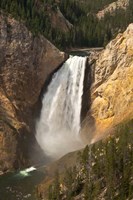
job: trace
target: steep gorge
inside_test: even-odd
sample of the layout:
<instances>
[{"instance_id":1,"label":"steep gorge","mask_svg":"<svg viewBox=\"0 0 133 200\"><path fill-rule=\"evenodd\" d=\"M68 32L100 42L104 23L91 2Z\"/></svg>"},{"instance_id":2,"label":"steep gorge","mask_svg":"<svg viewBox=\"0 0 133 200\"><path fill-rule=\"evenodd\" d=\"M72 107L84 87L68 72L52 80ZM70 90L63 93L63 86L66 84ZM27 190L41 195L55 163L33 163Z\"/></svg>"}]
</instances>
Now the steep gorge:
<instances>
[{"instance_id":1,"label":"steep gorge","mask_svg":"<svg viewBox=\"0 0 133 200\"><path fill-rule=\"evenodd\" d=\"M83 156L83 159L87 158L87 160L84 164L88 173L92 173L90 179L87 177L87 181L93 180L90 184L85 182L85 176L84 172L79 164L79 158L77 161L77 152L72 152L53 163L49 165L44 169L46 176L43 182L38 186L38 196L42 199L47 199L48 191L50 191L50 187L51 183L56 185L57 177L52 181L57 170L61 175L58 181L62 181L58 188L57 195L59 195L61 199L68 199L69 194L73 199L78 200L84 199L84 188L85 184L88 190L87 195L91 189L90 195L94 195L91 199L102 199L102 197L108 200L108 190L110 193L110 188L115 186L108 185L109 181L108 177L110 172L111 180L114 180L116 175L112 169L116 171L118 178L120 175L119 183L115 182L116 188L113 188L111 195L117 196L119 196L122 200L122 194L121 187L125 188L122 184L128 183L132 188L132 173L128 174L129 169L132 168L131 158L132 156L132 141L130 138L132 137L133 115L133 24L130 24L124 33L119 35L107 45L105 49L100 53L95 63L91 67L91 86L88 90L90 108L88 111L87 117L83 120L81 133L84 141L86 144L97 143L89 147L87 157ZM126 195L132 197L131 187L129 193L124 192L124 200L126 199ZM55 194L54 185L49 195ZM111 164L113 158L115 163L111 169ZM95 141L103 139L100 143ZM90 160L91 149L92 152L91 162ZM126 168L126 164L128 161L128 168ZM123 170L121 172L121 168L124 164ZM71 168L66 171L66 167ZM125 157L125 153L129 155ZM127 174L123 175L123 171ZM108 166L107 170L103 171ZM128 175L130 178L126 179ZM127 157L130 155L130 159ZM92 168L89 168L90 164ZM117 134L113 137L116 132ZM65 183L63 184L63 179Z\"/></svg>"},{"instance_id":2,"label":"steep gorge","mask_svg":"<svg viewBox=\"0 0 133 200\"><path fill-rule=\"evenodd\" d=\"M32 35L23 24L1 13L0 20L1 18L0 25L1 31L0 40L1 44L0 48L0 77L1 75L0 84L0 129L1 133L0 138L0 150L1 154L0 159L0 170L6 170L20 167L29 163L29 155L27 154L29 146L33 144L34 138L34 134L33 136L36 113L38 106L38 100L42 89L47 78L65 59L64 55L42 36L34 37ZM110 133L111 128L120 122L132 118L133 86L132 77L133 79L133 53L132 45L133 43L133 27L132 23L123 34L119 34L116 39L110 42L104 50L99 55L95 63L91 67L89 64L89 75L91 79L88 83L88 91L83 91L89 96L86 99L87 103L91 107L86 118L83 122L82 129L82 135L85 141L90 142L91 138L94 141L99 139L105 135Z\"/></svg>"}]
</instances>

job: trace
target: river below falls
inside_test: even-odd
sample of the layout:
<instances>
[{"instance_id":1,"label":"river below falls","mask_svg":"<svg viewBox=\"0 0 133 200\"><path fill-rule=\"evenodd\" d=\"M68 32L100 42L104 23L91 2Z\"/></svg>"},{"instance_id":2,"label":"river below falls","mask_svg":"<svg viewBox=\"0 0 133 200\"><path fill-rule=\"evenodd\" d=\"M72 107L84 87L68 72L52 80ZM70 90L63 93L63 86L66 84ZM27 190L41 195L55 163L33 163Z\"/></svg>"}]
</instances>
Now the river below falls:
<instances>
[{"instance_id":1,"label":"river below falls","mask_svg":"<svg viewBox=\"0 0 133 200\"><path fill-rule=\"evenodd\" d=\"M18 172L10 173L5 174L0 176L0 200L37 200L36 193L37 190L36 187L44 178L44 176L45 176L43 172L36 170L32 170L32 167L31 170L23 170ZM28 169L30 169L29 167Z\"/></svg>"}]
</instances>

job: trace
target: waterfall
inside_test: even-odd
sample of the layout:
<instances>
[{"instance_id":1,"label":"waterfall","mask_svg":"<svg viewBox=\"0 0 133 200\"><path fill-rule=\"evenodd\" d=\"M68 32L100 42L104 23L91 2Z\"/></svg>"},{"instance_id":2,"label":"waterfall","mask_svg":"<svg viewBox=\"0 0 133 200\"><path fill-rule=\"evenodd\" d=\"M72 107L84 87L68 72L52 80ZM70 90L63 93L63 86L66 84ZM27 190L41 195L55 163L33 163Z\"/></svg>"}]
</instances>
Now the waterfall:
<instances>
[{"instance_id":1,"label":"waterfall","mask_svg":"<svg viewBox=\"0 0 133 200\"><path fill-rule=\"evenodd\" d=\"M42 101L42 108L40 118L37 123L36 128L36 138L39 144L44 151L47 155L54 158L58 158L63 155L71 151L76 150L83 147L82 141L79 134L80 130L80 126L81 108L82 104L83 86L85 70L86 62L86 57L71 56L63 65L53 76L51 83L49 84L47 92L44 95Z\"/></svg>"}]
</instances>

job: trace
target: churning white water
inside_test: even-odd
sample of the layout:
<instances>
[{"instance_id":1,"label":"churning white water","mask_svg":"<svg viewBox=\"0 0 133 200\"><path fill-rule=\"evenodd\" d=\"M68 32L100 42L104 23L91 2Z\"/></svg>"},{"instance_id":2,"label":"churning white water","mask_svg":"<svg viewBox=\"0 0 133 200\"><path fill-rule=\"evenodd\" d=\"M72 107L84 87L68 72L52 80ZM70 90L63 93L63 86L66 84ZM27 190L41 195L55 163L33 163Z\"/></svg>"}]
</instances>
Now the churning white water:
<instances>
[{"instance_id":1,"label":"churning white water","mask_svg":"<svg viewBox=\"0 0 133 200\"><path fill-rule=\"evenodd\" d=\"M19 173L14 176L24 176L22 177L30 176L30 172L32 172L36 170L36 168L32 166L33 167L30 167L26 169L19 171Z\"/></svg>"},{"instance_id":2,"label":"churning white water","mask_svg":"<svg viewBox=\"0 0 133 200\"><path fill-rule=\"evenodd\" d=\"M81 109L83 90L84 75L85 73L86 57L71 56L63 65L54 75L52 80L48 87L48 91L44 94L42 102L42 108L40 118L36 126L36 137L39 144L44 151L47 155L54 158L58 158L63 155L71 151L81 148L83 145L79 134L80 130L80 121Z\"/></svg>"}]
</instances>

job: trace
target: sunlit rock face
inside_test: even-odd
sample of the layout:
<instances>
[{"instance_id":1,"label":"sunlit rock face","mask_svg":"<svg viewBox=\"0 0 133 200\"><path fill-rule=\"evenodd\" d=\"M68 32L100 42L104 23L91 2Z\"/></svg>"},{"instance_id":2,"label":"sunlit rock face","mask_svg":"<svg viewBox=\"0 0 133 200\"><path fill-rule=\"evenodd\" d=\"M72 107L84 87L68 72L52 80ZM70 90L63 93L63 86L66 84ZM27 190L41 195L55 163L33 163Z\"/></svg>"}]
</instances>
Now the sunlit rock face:
<instances>
[{"instance_id":1,"label":"sunlit rock face","mask_svg":"<svg viewBox=\"0 0 133 200\"><path fill-rule=\"evenodd\" d=\"M99 11L96 15L99 19L101 19L106 15L104 14L109 13L113 15L113 14L117 9L121 9L126 10L129 5L129 0L116 0L118 1L113 1L115 2L111 3L104 8L104 9Z\"/></svg>"},{"instance_id":2,"label":"sunlit rock face","mask_svg":"<svg viewBox=\"0 0 133 200\"><path fill-rule=\"evenodd\" d=\"M12 18L1 13L0 18L0 84L0 170L5 170L27 164L28 160L27 149L30 144L29 143L30 138L33 133L35 114L34 110L45 81L49 74L59 66L64 60L64 55L47 40L43 36L33 37L32 33L28 31L26 27L21 23Z\"/></svg>"},{"instance_id":3,"label":"sunlit rock face","mask_svg":"<svg viewBox=\"0 0 133 200\"><path fill-rule=\"evenodd\" d=\"M99 56L95 64L94 77L94 82L92 86L91 92L91 96L92 102L90 112L92 117L95 122L95 130L92 132L96 133L96 138L93 138L93 141L98 138L105 134L105 132L110 133L109 128L111 128L118 123L133 117L133 24L130 24L127 29L123 34L119 34L116 38L109 43ZM87 122L89 118L89 114L86 120L86 127L88 123L88 127L88 131L89 129L89 123Z\"/></svg>"}]
</instances>

